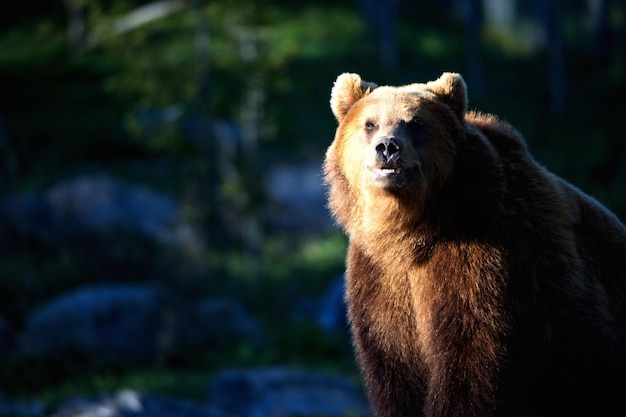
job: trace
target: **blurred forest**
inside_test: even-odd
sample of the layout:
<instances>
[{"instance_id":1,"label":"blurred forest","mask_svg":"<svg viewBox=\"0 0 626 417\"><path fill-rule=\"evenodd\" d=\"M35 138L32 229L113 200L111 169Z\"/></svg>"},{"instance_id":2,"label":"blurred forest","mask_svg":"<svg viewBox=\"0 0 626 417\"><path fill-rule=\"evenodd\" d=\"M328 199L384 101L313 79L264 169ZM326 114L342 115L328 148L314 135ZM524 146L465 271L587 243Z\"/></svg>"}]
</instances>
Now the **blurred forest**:
<instances>
[{"instance_id":1,"label":"blurred forest","mask_svg":"<svg viewBox=\"0 0 626 417\"><path fill-rule=\"evenodd\" d=\"M273 0L73 0L10 2L0 17L0 394L12 397L37 396L54 399L75 392L97 392L127 385L193 396L202 391L206 376L224 367L270 364L297 364L357 376L346 332L331 332L316 324L314 306L343 272L346 241L325 213L319 170L325 150L334 136L335 122L329 108L330 89L337 75L350 70L377 84L398 84L434 80L444 71L462 72L467 82L471 108L499 115L522 132L536 160L610 207L622 220L626 219L626 139L622 124L626 115L626 2L619 0L338 0L309 1ZM233 298L262 323L264 343L253 343L245 338L224 346L212 341L172 347L164 343L155 355L123 363L79 353L66 360L49 352L23 352L23 333L33 324L32 311L61 295L94 284L108 285L157 283L168 296L165 323L181 321L175 307L208 297Z\"/></svg>"}]
</instances>

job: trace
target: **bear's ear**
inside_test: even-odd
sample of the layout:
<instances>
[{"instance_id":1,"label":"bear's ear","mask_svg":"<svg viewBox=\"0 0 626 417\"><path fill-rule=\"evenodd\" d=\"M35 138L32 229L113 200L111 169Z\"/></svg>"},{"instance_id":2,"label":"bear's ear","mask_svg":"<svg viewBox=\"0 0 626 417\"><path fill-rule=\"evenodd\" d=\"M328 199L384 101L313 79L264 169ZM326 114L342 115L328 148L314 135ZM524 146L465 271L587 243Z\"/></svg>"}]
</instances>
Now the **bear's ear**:
<instances>
[{"instance_id":1,"label":"bear's ear","mask_svg":"<svg viewBox=\"0 0 626 417\"><path fill-rule=\"evenodd\" d=\"M330 105L333 113L337 120L341 122L350 109L357 101L370 93L378 86L374 83L363 81L358 74L350 73L344 73L339 75L334 84L331 93Z\"/></svg>"},{"instance_id":2,"label":"bear's ear","mask_svg":"<svg viewBox=\"0 0 626 417\"><path fill-rule=\"evenodd\" d=\"M462 119L464 116L467 109L468 102L467 95L467 88L465 82L460 74L456 73L444 72L438 79L427 83L426 87L436 94Z\"/></svg>"}]
</instances>

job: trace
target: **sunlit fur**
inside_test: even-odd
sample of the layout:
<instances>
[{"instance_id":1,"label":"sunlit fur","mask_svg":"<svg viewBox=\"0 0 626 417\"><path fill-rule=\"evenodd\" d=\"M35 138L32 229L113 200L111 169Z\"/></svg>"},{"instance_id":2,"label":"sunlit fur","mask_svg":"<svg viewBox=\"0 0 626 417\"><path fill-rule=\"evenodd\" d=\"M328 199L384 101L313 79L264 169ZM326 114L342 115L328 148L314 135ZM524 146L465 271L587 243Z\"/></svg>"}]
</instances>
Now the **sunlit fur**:
<instances>
[{"instance_id":1,"label":"sunlit fur","mask_svg":"<svg viewBox=\"0 0 626 417\"><path fill-rule=\"evenodd\" d=\"M624 415L626 341L626 230L617 218L595 200L544 169L531 158L520 135L512 127L492 116L467 111L466 85L460 75L445 73L436 81L399 87L379 87L355 74L340 74L331 92L331 108L339 124L324 163L330 211L349 236L346 299L355 348L374 412L380 417L437 416L579 416ZM373 137L363 126L370 117L410 149L403 148L404 163L417 167L398 187L375 181L369 166L374 159ZM427 133L415 141L398 125L416 115Z\"/></svg>"}]
</instances>

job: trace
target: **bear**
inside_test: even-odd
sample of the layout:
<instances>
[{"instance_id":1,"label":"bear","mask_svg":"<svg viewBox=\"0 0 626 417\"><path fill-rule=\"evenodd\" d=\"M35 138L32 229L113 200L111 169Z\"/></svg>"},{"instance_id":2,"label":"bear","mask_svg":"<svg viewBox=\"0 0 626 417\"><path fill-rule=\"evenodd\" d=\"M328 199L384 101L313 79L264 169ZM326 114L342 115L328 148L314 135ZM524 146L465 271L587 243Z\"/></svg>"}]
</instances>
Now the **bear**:
<instances>
[{"instance_id":1,"label":"bear","mask_svg":"<svg viewBox=\"0 0 626 417\"><path fill-rule=\"evenodd\" d=\"M437 80L400 86L380 86L353 73L340 74L332 87L330 105L338 124L334 139L326 151L323 167L329 211L348 237L345 298L353 347L372 409L377 417L538 416L593 416L626 415L623 395L626 390L626 229L617 216L596 200L534 161L520 132L496 116L468 109L467 87L460 73L444 72Z\"/></svg>"}]
</instances>

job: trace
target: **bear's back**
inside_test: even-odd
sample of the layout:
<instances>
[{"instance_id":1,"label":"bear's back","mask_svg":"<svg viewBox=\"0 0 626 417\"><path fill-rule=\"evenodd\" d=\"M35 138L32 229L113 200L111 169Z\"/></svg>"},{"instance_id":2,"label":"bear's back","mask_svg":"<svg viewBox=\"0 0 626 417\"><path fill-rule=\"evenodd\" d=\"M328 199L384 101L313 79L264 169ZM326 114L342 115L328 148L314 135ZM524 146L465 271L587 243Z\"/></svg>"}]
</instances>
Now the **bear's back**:
<instances>
[{"instance_id":1,"label":"bear's back","mask_svg":"<svg viewBox=\"0 0 626 417\"><path fill-rule=\"evenodd\" d=\"M519 261L521 265L532 261L542 244L546 244L545 257L550 258L550 243L558 251L563 252L564 247L572 247L572 257L580 264L578 272L584 281L590 281L596 277L604 288L597 289L611 302L611 313L617 322L626 324L626 229L617 217L595 199L568 182L546 170L532 158L521 135L513 128L492 115L469 112L466 116L466 122L482 133L494 150L500 162L504 179L506 194L503 198L508 216L504 232L513 236L513 240L528 240L523 246L528 247L528 260Z\"/></svg>"}]
</instances>

